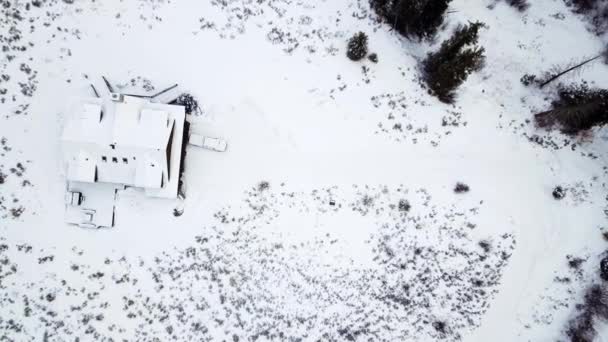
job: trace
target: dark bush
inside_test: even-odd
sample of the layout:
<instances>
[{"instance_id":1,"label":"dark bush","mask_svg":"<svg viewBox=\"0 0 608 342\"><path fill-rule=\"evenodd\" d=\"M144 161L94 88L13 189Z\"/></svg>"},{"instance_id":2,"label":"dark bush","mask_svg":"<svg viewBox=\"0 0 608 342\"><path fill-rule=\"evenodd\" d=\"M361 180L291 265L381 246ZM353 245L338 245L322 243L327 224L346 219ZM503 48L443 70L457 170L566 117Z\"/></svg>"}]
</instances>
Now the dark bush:
<instances>
[{"instance_id":1,"label":"dark bush","mask_svg":"<svg viewBox=\"0 0 608 342\"><path fill-rule=\"evenodd\" d=\"M583 309L584 309L592 313L594 316L603 320L608 319L608 293L605 287L599 284L595 284L589 288L585 296L584 300Z\"/></svg>"},{"instance_id":2,"label":"dark bush","mask_svg":"<svg viewBox=\"0 0 608 342\"><path fill-rule=\"evenodd\" d=\"M483 250L486 254L487 253L491 251L491 245L489 241L483 240L478 243L478 244Z\"/></svg>"},{"instance_id":3,"label":"dark bush","mask_svg":"<svg viewBox=\"0 0 608 342\"><path fill-rule=\"evenodd\" d=\"M565 196L565 190L560 186L556 186L558 187L555 187L552 193L553 198L557 200L563 199Z\"/></svg>"},{"instance_id":4,"label":"dark bush","mask_svg":"<svg viewBox=\"0 0 608 342\"><path fill-rule=\"evenodd\" d=\"M469 186L463 183L458 182L455 187L454 190L455 193L464 193L469 192L470 189Z\"/></svg>"},{"instance_id":5,"label":"dark bush","mask_svg":"<svg viewBox=\"0 0 608 342\"><path fill-rule=\"evenodd\" d=\"M460 25L456 30L450 39L443 42L440 48L437 52L429 54L427 58L423 61L423 67L424 79L433 94L437 96L440 101L447 103L453 103L454 99L454 92L457 87L465 81L469 74L480 69L483 65L484 59L484 48L476 46L478 39L478 33L480 28L484 27L484 23L477 22L466 25Z\"/></svg>"},{"instance_id":6,"label":"dark bush","mask_svg":"<svg viewBox=\"0 0 608 342\"><path fill-rule=\"evenodd\" d=\"M521 12L523 12L528 9L529 5L530 6L527 0L506 0L507 4L508 4L514 8Z\"/></svg>"},{"instance_id":7,"label":"dark bush","mask_svg":"<svg viewBox=\"0 0 608 342\"><path fill-rule=\"evenodd\" d=\"M354 61L358 61L362 59L367 55L368 49L367 45L368 43L368 38L366 34L362 32L358 32L352 37L350 39L347 46L347 57Z\"/></svg>"},{"instance_id":8,"label":"dark bush","mask_svg":"<svg viewBox=\"0 0 608 342\"><path fill-rule=\"evenodd\" d=\"M568 259L568 266L573 269L576 270L580 270L581 267L585 261L585 259L576 257L569 256Z\"/></svg>"},{"instance_id":9,"label":"dark bush","mask_svg":"<svg viewBox=\"0 0 608 342\"><path fill-rule=\"evenodd\" d=\"M565 0L566 4L571 7L572 7L575 13L581 14L587 17L592 25L595 33L599 35L605 32L608 28L608 5L605 0Z\"/></svg>"},{"instance_id":10,"label":"dark bush","mask_svg":"<svg viewBox=\"0 0 608 342\"><path fill-rule=\"evenodd\" d=\"M539 127L551 127L558 124L563 132L569 134L575 134L583 130L589 129L595 126L601 126L608 123L608 90L604 89L589 89L586 84L565 87L561 86L558 90L558 98L552 104L552 109L535 115L535 121Z\"/></svg>"},{"instance_id":11,"label":"dark bush","mask_svg":"<svg viewBox=\"0 0 608 342\"><path fill-rule=\"evenodd\" d=\"M196 114L200 113L200 107L197 100L191 94L185 93L179 96L176 100L171 103L173 104L180 105L185 107L185 110L186 114Z\"/></svg>"},{"instance_id":12,"label":"dark bush","mask_svg":"<svg viewBox=\"0 0 608 342\"><path fill-rule=\"evenodd\" d=\"M604 281L608 281L608 256L606 256L600 260L600 276Z\"/></svg>"},{"instance_id":13,"label":"dark bush","mask_svg":"<svg viewBox=\"0 0 608 342\"><path fill-rule=\"evenodd\" d=\"M577 11L584 13L592 10L596 8L597 5L601 2L603 2L603 0L566 0L566 4L569 6L573 6Z\"/></svg>"},{"instance_id":14,"label":"dark bush","mask_svg":"<svg viewBox=\"0 0 608 342\"><path fill-rule=\"evenodd\" d=\"M407 212L410 210L411 206L409 202L410 201L404 200L406 199L401 199L398 204L398 207L399 211L406 212Z\"/></svg>"},{"instance_id":15,"label":"dark bush","mask_svg":"<svg viewBox=\"0 0 608 342\"><path fill-rule=\"evenodd\" d=\"M378 63L379 59L378 61L378 55L375 53L371 53L368 57L369 60L374 63Z\"/></svg>"},{"instance_id":16,"label":"dark bush","mask_svg":"<svg viewBox=\"0 0 608 342\"><path fill-rule=\"evenodd\" d=\"M608 317L608 293L605 286L598 284L594 284L588 288L585 294L583 303L577 306L579 313L570 321L566 330L566 334L572 342L593 342L597 334L595 326L596 319L605 321Z\"/></svg>"},{"instance_id":17,"label":"dark bush","mask_svg":"<svg viewBox=\"0 0 608 342\"><path fill-rule=\"evenodd\" d=\"M438 332L441 334L446 334L447 332L447 325L445 322L441 321L436 321L432 323L433 328Z\"/></svg>"},{"instance_id":18,"label":"dark bush","mask_svg":"<svg viewBox=\"0 0 608 342\"><path fill-rule=\"evenodd\" d=\"M587 312L584 312L575 319L572 320L566 332L566 334L570 339L571 342L593 342L594 339L597 333L594 327L593 318L594 317Z\"/></svg>"},{"instance_id":19,"label":"dark bush","mask_svg":"<svg viewBox=\"0 0 608 342\"><path fill-rule=\"evenodd\" d=\"M261 192L268 190L270 187L270 185L268 181L261 181L257 186L257 190Z\"/></svg>"},{"instance_id":20,"label":"dark bush","mask_svg":"<svg viewBox=\"0 0 608 342\"><path fill-rule=\"evenodd\" d=\"M529 86L533 84L538 84L538 82L536 79L536 75L532 74L525 74L520 80L521 83L526 86Z\"/></svg>"},{"instance_id":21,"label":"dark bush","mask_svg":"<svg viewBox=\"0 0 608 342\"><path fill-rule=\"evenodd\" d=\"M443 22L443 17L451 0L370 0L371 6L375 11L382 18L396 30L406 37L413 37L419 39L432 38L436 33L438 28Z\"/></svg>"}]
</instances>

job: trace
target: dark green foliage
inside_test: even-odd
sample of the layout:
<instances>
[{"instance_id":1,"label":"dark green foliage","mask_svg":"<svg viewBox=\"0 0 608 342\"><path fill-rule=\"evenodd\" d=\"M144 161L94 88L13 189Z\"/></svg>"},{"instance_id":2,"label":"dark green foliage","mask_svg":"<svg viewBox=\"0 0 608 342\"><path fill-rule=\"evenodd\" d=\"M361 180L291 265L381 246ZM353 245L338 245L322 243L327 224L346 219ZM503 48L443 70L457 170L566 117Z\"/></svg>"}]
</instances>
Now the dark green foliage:
<instances>
[{"instance_id":1,"label":"dark green foliage","mask_svg":"<svg viewBox=\"0 0 608 342\"><path fill-rule=\"evenodd\" d=\"M358 61L362 59L367 55L368 49L367 45L368 43L368 38L366 34L362 32L358 32L349 40L347 48L347 57L354 61Z\"/></svg>"},{"instance_id":2,"label":"dark green foliage","mask_svg":"<svg viewBox=\"0 0 608 342\"><path fill-rule=\"evenodd\" d=\"M410 205L409 201L405 200L406 199L401 199L398 204L398 210L403 212L407 212L411 209L411 205Z\"/></svg>"},{"instance_id":3,"label":"dark green foliage","mask_svg":"<svg viewBox=\"0 0 608 342\"><path fill-rule=\"evenodd\" d=\"M185 93L179 96L176 100L171 103L172 104L180 105L185 107L185 110L186 114L200 114L201 110L197 100L191 94Z\"/></svg>"},{"instance_id":4,"label":"dark green foliage","mask_svg":"<svg viewBox=\"0 0 608 342\"><path fill-rule=\"evenodd\" d=\"M469 186L463 183L459 182L458 182L455 187L454 190L455 193L464 193L469 192L470 188Z\"/></svg>"},{"instance_id":5,"label":"dark green foliage","mask_svg":"<svg viewBox=\"0 0 608 342\"><path fill-rule=\"evenodd\" d=\"M593 27L596 34L602 34L608 30L608 5L606 0L565 0L566 4L572 8L573 8L574 12L584 15L589 19Z\"/></svg>"},{"instance_id":6,"label":"dark green foliage","mask_svg":"<svg viewBox=\"0 0 608 342\"><path fill-rule=\"evenodd\" d=\"M551 127L558 123L563 133L574 134L591 128L595 126L601 126L608 123L608 90L604 89L589 89L586 84L562 87L558 90L558 99L554 101L550 110L535 115L535 120L539 127Z\"/></svg>"},{"instance_id":7,"label":"dark green foliage","mask_svg":"<svg viewBox=\"0 0 608 342\"><path fill-rule=\"evenodd\" d=\"M443 17L451 0L370 0L374 11L396 30L407 37L414 37L419 39L432 38L437 31L438 27L443 23Z\"/></svg>"},{"instance_id":8,"label":"dark green foliage","mask_svg":"<svg viewBox=\"0 0 608 342\"><path fill-rule=\"evenodd\" d=\"M449 103L453 103L454 99L454 90L465 81L469 74L480 69L483 65L484 59L484 48L476 46L478 39L478 33L480 28L484 27L484 23L477 22L466 25L460 25L456 30L450 39L443 42L440 49L436 52L430 53L423 63L424 80L427 84L433 94L437 96L442 102Z\"/></svg>"},{"instance_id":9,"label":"dark green foliage","mask_svg":"<svg viewBox=\"0 0 608 342\"><path fill-rule=\"evenodd\" d=\"M441 321L436 321L432 323L433 328L438 332L443 335L445 335L447 331L447 325L445 322Z\"/></svg>"},{"instance_id":10,"label":"dark green foliage","mask_svg":"<svg viewBox=\"0 0 608 342\"><path fill-rule=\"evenodd\" d=\"M524 12L529 6L529 2L528 4L527 0L506 0L507 3L514 8L521 12Z\"/></svg>"},{"instance_id":11,"label":"dark green foliage","mask_svg":"<svg viewBox=\"0 0 608 342\"><path fill-rule=\"evenodd\" d=\"M604 281L608 281L608 256L606 256L600 260L600 276Z\"/></svg>"},{"instance_id":12,"label":"dark green foliage","mask_svg":"<svg viewBox=\"0 0 608 342\"><path fill-rule=\"evenodd\" d=\"M485 240L483 240L478 243L478 244L483 250L486 253L488 253L492 250L490 242Z\"/></svg>"},{"instance_id":13,"label":"dark green foliage","mask_svg":"<svg viewBox=\"0 0 608 342\"><path fill-rule=\"evenodd\" d=\"M537 79L536 80L536 75L530 74L525 74L520 80L523 85L528 86L539 83Z\"/></svg>"},{"instance_id":14,"label":"dark green foliage","mask_svg":"<svg viewBox=\"0 0 608 342\"><path fill-rule=\"evenodd\" d=\"M261 192L268 190L270 187L270 185L268 181L262 181L258 183L257 188L258 191Z\"/></svg>"},{"instance_id":15,"label":"dark green foliage","mask_svg":"<svg viewBox=\"0 0 608 342\"><path fill-rule=\"evenodd\" d=\"M583 303L577 306L580 311L576 317L570 321L566 333L572 342L591 342L595 339L597 332L595 325L596 320L604 320L608 319L608 294L605 287L598 284L593 285L586 291Z\"/></svg>"},{"instance_id":16,"label":"dark green foliage","mask_svg":"<svg viewBox=\"0 0 608 342\"><path fill-rule=\"evenodd\" d=\"M572 6L578 11L581 12L585 12L593 10L596 6L605 1L601 0L566 0L567 5Z\"/></svg>"},{"instance_id":17,"label":"dark green foliage","mask_svg":"<svg viewBox=\"0 0 608 342\"><path fill-rule=\"evenodd\" d=\"M560 200L564 198L566 194L565 189L562 189L564 188L560 186L556 186L552 192L553 199Z\"/></svg>"},{"instance_id":18,"label":"dark green foliage","mask_svg":"<svg viewBox=\"0 0 608 342\"><path fill-rule=\"evenodd\" d=\"M378 63L378 55L375 53L371 53L368 57L369 60L374 63Z\"/></svg>"}]
</instances>

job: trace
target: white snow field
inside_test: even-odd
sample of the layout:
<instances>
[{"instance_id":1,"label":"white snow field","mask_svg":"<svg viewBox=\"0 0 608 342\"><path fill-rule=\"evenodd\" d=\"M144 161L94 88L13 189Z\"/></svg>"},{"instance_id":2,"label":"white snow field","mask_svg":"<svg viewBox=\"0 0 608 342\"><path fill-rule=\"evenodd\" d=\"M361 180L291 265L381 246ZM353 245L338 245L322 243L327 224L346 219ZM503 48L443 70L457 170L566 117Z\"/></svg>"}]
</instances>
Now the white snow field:
<instances>
[{"instance_id":1,"label":"white snow field","mask_svg":"<svg viewBox=\"0 0 608 342\"><path fill-rule=\"evenodd\" d=\"M603 127L576 138L535 128L532 115L549 107L556 84L541 90L521 85L520 77L601 52L606 41L589 31L585 18L574 14L561 0L534 1L523 14L499 0L454 0L434 42L410 42L377 19L366 0L108 0L34 1L0 0L0 319L0 341L567 341L565 331L587 287L598 281L598 264L607 244L602 235L607 227L608 133ZM189 147L185 158L185 200L150 199L137 190L119 192L114 229L88 230L64 224L65 175L61 165L60 137L70 98L92 95L88 84L103 74L123 92L150 94L176 83L201 106L187 117L195 134L226 139L229 149L223 153ZM486 23L479 40L486 51L486 65L459 88L455 105L444 105L420 86L419 62L461 23L478 20ZM378 53L379 61L352 62L345 57L347 39L360 30L368 34L370 52ZM598 61L564 80L608 87L608 66ZM563 200L555 200L551 193L558 184L567 190ZM470 192L454 193L457 182L468 184ZM597 341L608 340L608 331L599 330Z\"/></svg>"}]
</instances>

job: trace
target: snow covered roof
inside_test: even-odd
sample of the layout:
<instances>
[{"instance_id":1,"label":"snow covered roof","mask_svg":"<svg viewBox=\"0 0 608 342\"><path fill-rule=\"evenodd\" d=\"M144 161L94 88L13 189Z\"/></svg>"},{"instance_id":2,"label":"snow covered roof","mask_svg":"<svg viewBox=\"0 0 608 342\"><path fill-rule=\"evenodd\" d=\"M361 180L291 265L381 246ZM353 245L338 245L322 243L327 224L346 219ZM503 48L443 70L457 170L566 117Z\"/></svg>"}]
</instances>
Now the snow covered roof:
<instances>
[{"instance_id":1,"label":"snow covered roof","mask_svg":"<svg viewBox=\"0 0 608 342\"><path fill-rule=\"evenodd\" d=\"M172 175L178 175L181 153L181 145L185 116L184 107L149 102L147 99L125 96L119 101L115 101L110 98L105 99L89 98L77 101L72 107L71 113L65 125L62 137L64 160L66 164L66 174L68 181L112 183L144 188L148 191L153 191L160 197L175 197L177 192L177 179ZM172 137L179 140L175 149L171 141ZM169 190L162 190L168 186Z\"/></svg>"},{"instance_id":2,"label":"snow covered roof","mask_svg":"<svg viewBox=\"0 0 608 342\"><path fill-rule=\"evenodd\" d=\"M162 149L166 148L174 120L170 120L167 112L162 110L146 109L139 110L130 103L121 103L116 106L116 116L113 128L113 143L119 146L124 146L155 149Z\"/></svg>"},{"instance_id":3,"label":"snow covered roof","mask_svg":"<svg viewBox=\"0 0 608 342\"><path fill-rule=\"evenodd\" d=\"M146 102L135 98L126 97L127 101L119 103L95 99L91 102L84 102L76 106L72 119L67 122L62 139L63 141L84 142L94 143L100 145L115 145L115 147L155 149L162 149L166 148L174 121L166 110L147 108L142 105Z\"/></svg>"},{"instance_id":4,"label":"snow covered roof","mask_svg":"<svg viewBox=\"0 0 608 342\"><path fill-rule=\"evenodd\" d=\"M68 164L67 173L67 177L73 181L86 182L96 182L96 165L94 161L87 157L86 153L81 153L77 160L73 162Z\"/></svg>"}]
</instances>

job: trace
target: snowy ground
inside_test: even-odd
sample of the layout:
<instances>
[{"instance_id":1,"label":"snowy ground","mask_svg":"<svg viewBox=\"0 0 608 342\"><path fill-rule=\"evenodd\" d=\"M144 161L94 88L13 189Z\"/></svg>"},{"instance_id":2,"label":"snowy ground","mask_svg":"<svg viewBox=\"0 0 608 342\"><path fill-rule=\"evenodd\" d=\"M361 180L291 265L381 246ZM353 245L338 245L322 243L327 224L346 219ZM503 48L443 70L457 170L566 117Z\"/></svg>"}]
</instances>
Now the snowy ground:
<instances>
[{"instance_id":1,"label":"snowy ground","mask_svg":"<svg viewBox=\"0 0 608 342\"><path fill-rule=\"evenodd\" d=\"M588 32L583 18L573 15L560 0L536 1L524 15L501 2L454 0L436 43L411 43L376 21L365 0L303 1L273 0L173 1L156 0L52 1L1 1L0 36L0 255L0 340L54 340L365 341L558 341L586 286L595 279L599 257L605 247L608 134L604 128L579 139L537 130L531 122L532 114L547 107L553 88L541 91L525 88L519 81L524 73L538 73L556 64L599 53L603 40ZM186 163L187 198L183 201L149 200L136 191L121 192L114 230L86 231L63 224L64 178L59 163L59 137L69 97L87 95L89 79L102 73L128 91L152 92L177 82L200 101L201 111L190 116L194 131L228 139L229 151L221 154L189 148ZM487 23L479 42L487 49L487 66L461 86L455 107L442 104L420 87L417 63L460 23L477 20ZM359 30L367 33L380 62L350 62L345 56L346 39ZM608 87L608 67L599 62L570 78ZM557 184L567 188L566 198L557 202L550 194ZM470 192L457 194L453 190L457 181L470 185Z\"/></svg>"}]
</instances>

